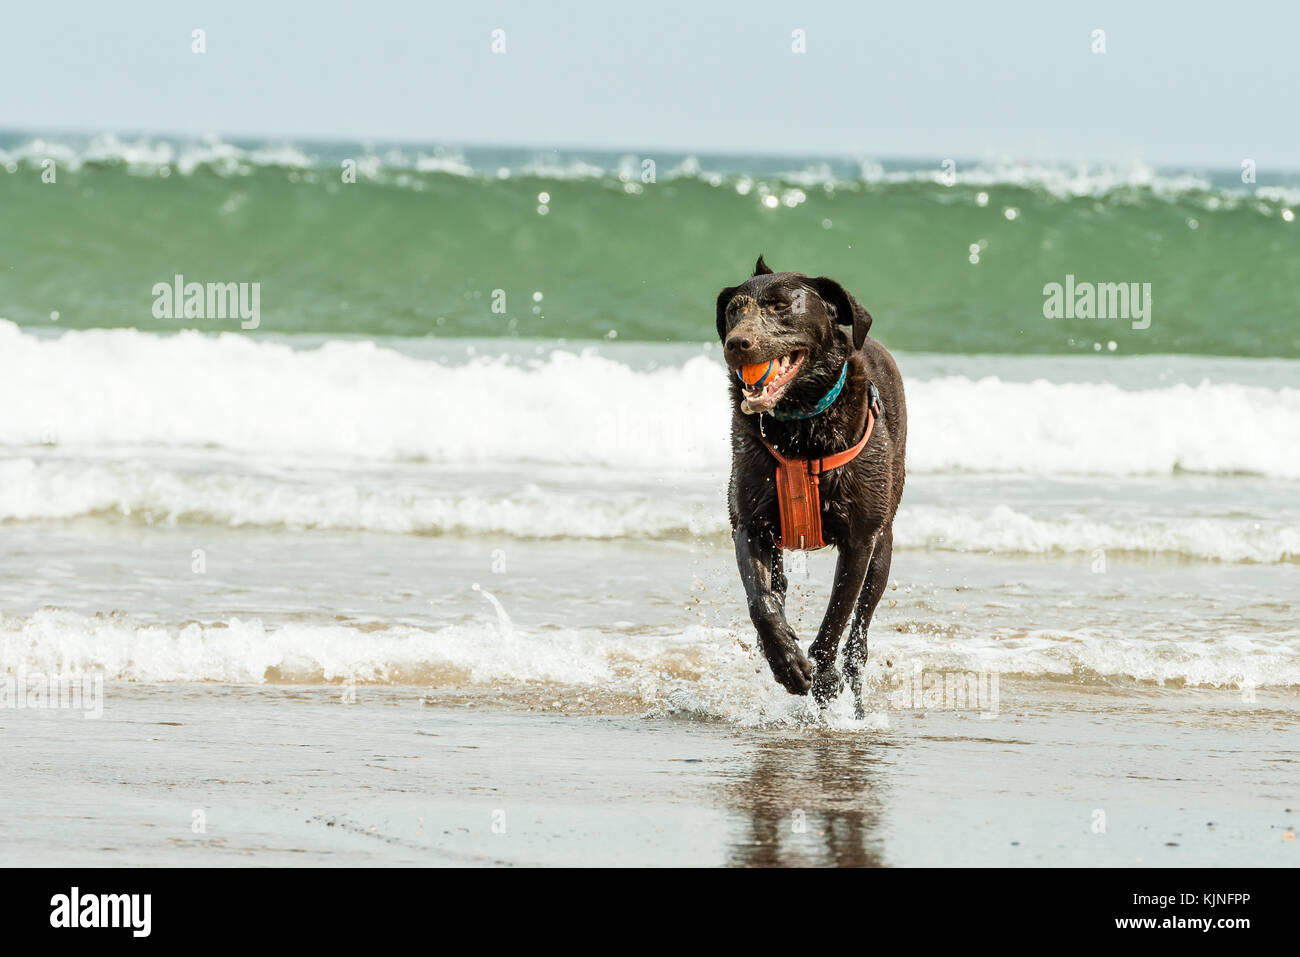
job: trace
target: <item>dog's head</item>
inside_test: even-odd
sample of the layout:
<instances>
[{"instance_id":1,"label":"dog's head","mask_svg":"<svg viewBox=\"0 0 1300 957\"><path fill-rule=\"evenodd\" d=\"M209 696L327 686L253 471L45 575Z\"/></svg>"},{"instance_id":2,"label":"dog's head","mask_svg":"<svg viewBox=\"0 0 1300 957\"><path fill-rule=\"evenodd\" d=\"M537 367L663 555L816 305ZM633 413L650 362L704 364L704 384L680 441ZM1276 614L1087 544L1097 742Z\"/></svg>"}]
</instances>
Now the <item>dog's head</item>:
<instances>
[{"instance_id":1,"label":"dog's head","mask_svg":"<svg viewBox=\"0 0 1300 957\"><path fill-rule=\"evenodd\" d=\"M744 367L773 362L769 372L754 384L742 383L741 411L752 414L769 411L787 396L793 401L809 398L814 402L833 384L850 350L848 340L838 332L840 326L852 326L852 350L860 349L872 324L871 315L838 283L826 277L810 277L796 272L773 272L759 256L753 276L740 286L724 288L718 295L716 306L717 332L724 345L724 356L733 376Z\"/></svg>"}]
</instances>

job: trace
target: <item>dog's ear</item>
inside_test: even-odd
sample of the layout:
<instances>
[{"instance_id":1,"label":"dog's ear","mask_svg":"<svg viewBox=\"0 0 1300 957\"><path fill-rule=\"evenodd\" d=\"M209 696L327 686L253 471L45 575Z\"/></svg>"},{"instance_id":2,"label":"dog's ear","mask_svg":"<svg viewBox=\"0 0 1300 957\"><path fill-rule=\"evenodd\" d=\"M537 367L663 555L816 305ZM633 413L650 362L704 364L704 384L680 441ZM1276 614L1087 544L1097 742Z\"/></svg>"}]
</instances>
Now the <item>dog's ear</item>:
<instances>
[{"instance_id":1,"label":"dog's ear","mask_svg":"<svg viewBox=\"0 0 1300 957\"><path fill-rule=\"evenodd\" d=\"M855 350L862 348L872 323L872 316L838 282L826 277L817 277L807 281L831 310L834 321L840 325L852 325L852 339Z\"/></svg>"},{"instance_id":2,"label":"dog's ear","mask_svg":"<svg viewBox=\"0 0 1300 957\"><path fill-rule=\"evenodd\" d=\"M761 253L754 268L753 276L772 274L773 270L767 266Z\"/></svg>"},{"instance_id":3,"label":"dog's ear","mask_svg":"<svg viewBox=\"0 0 1300 957\"><path fill-rule=\"evenodd\" d=\"M716 326L719 339L725 342L726 336L726 309L731 300L739 287L728 287L721 290L716 301Z\"/></svg>"}]
</instances>

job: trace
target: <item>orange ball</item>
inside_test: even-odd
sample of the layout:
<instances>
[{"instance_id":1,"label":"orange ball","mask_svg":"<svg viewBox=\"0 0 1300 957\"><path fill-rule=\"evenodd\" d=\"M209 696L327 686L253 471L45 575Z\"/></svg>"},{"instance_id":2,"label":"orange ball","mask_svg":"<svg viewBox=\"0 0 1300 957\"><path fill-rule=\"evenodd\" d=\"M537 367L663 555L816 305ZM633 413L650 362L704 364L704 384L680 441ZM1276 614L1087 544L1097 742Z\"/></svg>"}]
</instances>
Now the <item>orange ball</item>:
<instances>
[{"instance_id":1,"label":"orange ball","mask_svg":"<svg viewBox=\"0 0 1300 957\"><path fill-rule=\"evenodd\" d=\"M763 380L770 373L772 366L772 360L765 362L746 364L741 367L740 374L742 381L747 385L753 386Z\"/></svg>"}]
</instances>

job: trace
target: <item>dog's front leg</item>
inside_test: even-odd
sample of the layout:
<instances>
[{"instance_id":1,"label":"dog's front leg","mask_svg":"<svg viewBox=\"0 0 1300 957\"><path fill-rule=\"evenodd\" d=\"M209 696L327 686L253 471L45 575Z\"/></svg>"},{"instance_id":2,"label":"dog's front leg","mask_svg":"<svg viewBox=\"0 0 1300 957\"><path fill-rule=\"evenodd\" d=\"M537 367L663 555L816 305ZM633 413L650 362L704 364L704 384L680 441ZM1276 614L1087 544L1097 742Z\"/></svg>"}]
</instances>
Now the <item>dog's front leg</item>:
<instances>
[{"instance_id":1,"label":"dog's front leg","mask_svg":"<svg viewBox=\"0 0 1300 957\"><path fill-rule=\"evenodd\" d=\"M799 648L796 635L785 619L783 586L784 574L780 566L780 555L770 531L741 524L733 532L738 567L746 593L750 617L757 631L759 644L777 681L792 694L807 694L812 685L813 665Z\"/></svg>"},{"instance_id":2,"label":"dog's front leg","mask_svg":"<svg viewBox=\"0 0 1300 957\"><path fill-rule=\"evenodd\" d=\"M835 664L841 636L862 590L872 553L872 546L855 543L840 547L835 575L827 610L817 635L809 650L817 666L812 692L817 701L824 706L838 694L842 685L842 678Z\"/></svg>"}]
</instances>

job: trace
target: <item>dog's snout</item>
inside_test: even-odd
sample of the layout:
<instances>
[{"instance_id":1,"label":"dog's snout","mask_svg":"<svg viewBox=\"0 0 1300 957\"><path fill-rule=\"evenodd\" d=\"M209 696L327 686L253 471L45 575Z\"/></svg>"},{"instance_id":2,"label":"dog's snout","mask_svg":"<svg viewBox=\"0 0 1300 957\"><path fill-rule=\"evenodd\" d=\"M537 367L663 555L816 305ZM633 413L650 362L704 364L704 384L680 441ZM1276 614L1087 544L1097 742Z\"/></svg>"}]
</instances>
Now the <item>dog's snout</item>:
<instances>
[{"instance_id":1,"label":"dog's snout","mask_svg":"<svg viewBox=\"0 0 1300 957\"><path fill-rule=\"evenodd\" d=\"M725 342L725 349L728 354L744 354L753 348L753 340L751 336L742 333L729 335Z\"/></svg>"}]
</instances>

